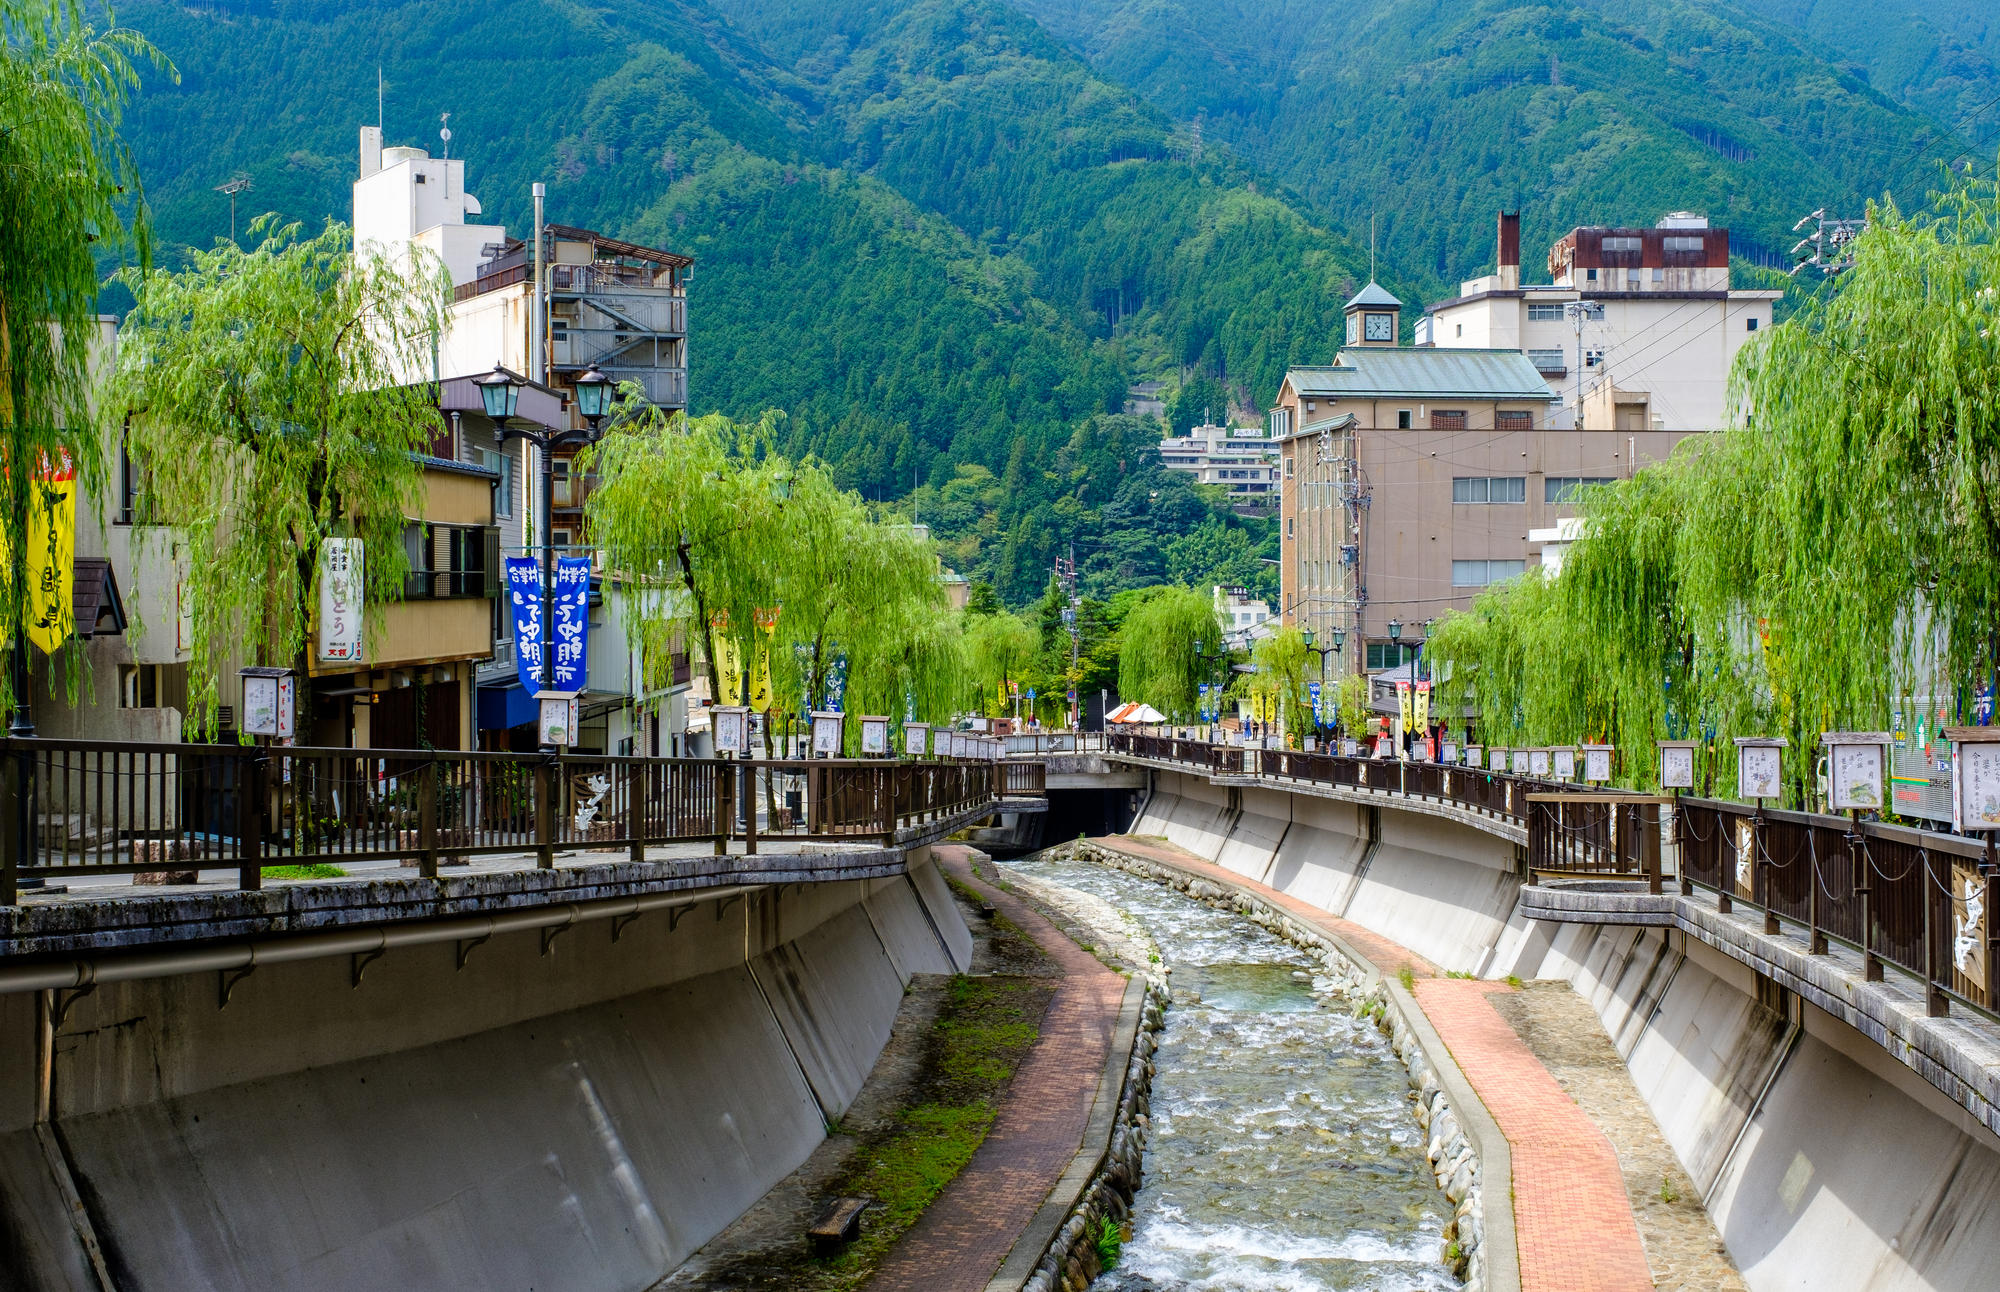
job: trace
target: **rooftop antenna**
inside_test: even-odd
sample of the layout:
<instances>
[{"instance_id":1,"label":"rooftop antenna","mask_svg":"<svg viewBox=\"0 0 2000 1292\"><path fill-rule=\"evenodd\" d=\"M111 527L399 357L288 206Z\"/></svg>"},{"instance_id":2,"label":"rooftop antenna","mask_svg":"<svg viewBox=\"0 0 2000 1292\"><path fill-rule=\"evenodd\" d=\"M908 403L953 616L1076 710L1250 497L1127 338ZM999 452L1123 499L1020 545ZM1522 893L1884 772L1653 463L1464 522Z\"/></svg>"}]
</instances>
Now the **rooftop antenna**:
<instances>
[{"instance_id":1,"label":"rooftop antenna","mask_svg":"<svg viewBox=\"0 0 2000 1292\"><path fill-rule=\"evenodd\" d=\"M453 136L448 124L451 112L443 112L441 116L440 138L442 142L442 160L449 160L449 145Z\"/></svg>"},{"instance_id":2,"label":"rooftop antenna","mask_svg":"<svg viewBox=\"0 0 2000 1292\"><path fill-rule=\"evenodd\" d=\"M1376 216L1371 214L1370 252L1371 260L1370 264L1371 276L1370 282L1376 281Z\"/></svg>"},{"instance_id":3,"label":"rooftop antenna","mask_svg":"<svg viewBox=\"0 0 2000 1292\"><path fill-rule=\"evenodd\" d=\"M216 186L214 190L228 196L230 203L230 238L234 244L237 234L236 213L236 198L239 193L250 190L253 186L251 179L246 172L238 171L231 179L220 185Z\"/></svg>"},{"instance_id":4,"label":"rooftop antenna","mask_svg":"<svg viewBox=\"0 0 2000 1292\"><path fill-rule=\"evenodd\" d=\"M383 103L383 79L381 67L378 63L378 132L382 129L384 124Z\"/></svg>"}]
</instances>

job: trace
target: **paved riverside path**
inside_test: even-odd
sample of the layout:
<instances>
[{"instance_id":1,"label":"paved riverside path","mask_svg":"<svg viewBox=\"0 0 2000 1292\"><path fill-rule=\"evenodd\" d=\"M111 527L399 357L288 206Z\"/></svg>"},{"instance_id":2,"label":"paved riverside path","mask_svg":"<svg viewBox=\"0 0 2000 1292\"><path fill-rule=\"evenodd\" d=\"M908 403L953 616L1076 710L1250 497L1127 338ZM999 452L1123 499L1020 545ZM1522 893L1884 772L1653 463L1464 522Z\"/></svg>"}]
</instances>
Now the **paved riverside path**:
<instances>
[{"instance_id":1,"label":"paved riverside path","mask_svg":"<svg viewBox=\"0 0 2000 1292\"><path fill-rule=\"evenodd\" d=\"M1041 1021L1040 1038L1015 1073L991 1131L964 1168L890 1252L867 1287L872 1292L982 1292L1078 1152L1126 990L1126 979L1080 948L1020 898L980 882L972 873L966 846L935 845L932 854L952 877L977 891L1037 943L1065 974Z\"/></svg>"},{"instance_id":2,"label":"paved riverside path","mask_svg":"<svg viewBox=\"0 0 2000 1292\"><path fill-rule=\"evenodd\" d=\"M1615 1152L1603 1133L1575 1103L1487 1000L1488 994L1513 990L1503 983L1445 978L1428 961L1389 939L1161 841L1114 835L1092 842L1250 892L1302 922L1329 934L1372 962L1379 974L1394 975L1407 964L1414 976L1413 995L1509 1143L1517 1245L1523 1292L1642 1292L1655 1286Z\"/></svg>"}]
</instances>

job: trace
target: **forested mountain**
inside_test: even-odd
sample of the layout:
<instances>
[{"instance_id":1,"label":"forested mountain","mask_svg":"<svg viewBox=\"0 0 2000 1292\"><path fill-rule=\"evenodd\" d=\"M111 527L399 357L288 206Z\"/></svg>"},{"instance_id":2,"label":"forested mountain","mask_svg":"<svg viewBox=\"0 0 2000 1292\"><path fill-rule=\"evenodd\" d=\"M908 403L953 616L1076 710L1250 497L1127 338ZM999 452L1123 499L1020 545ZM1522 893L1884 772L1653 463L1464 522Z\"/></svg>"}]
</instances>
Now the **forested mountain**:
<instances>
[{"instance_id":1,"label":"forested mountain","mask_svg":"<svg viewBox=\"0 0 2000 1292\"><path fill-rule=\"evenodd\" d=\"M1798 212L1924 181L1930 159L1961 147L1947 131L1833 63L1793 25L1703 0L1591 0L1574 4L1363 0L1335 11L1303 0L609 0L212 0L204 5L137 0L118 11L177 62L183 82L151 84L131 125L163 238L198 245L227 233L228 202L212 188L240 170L256 185L239 206L314 222L348 213L357 126L375 120L378 66L388 142L436 146L442 112L489 218L522 228L532 180L549 182L551 218L695 254L691 395L696 411L787 409L786 448L820 453L853 488L916 508L964 571L1020 605L1039 593L1051 559L1072 544L1095 592L1167 579L1267 583L1270 527L1219 511L1156 461L1157 427L1118 414L1133 381L1193 382L1255 408L1270 398L1286 365L1332 357L1341 302L1367 278L1370 217L1378 219L1382 282L1414 305L1488 266L1495 210L1524 206L1529 250L1576 221L1649 222L1667 209L1700 209L1737 229L1740 245L1775 247Z\"/></svg>"},{"instance_id":2,"label":"forested mountain","mask_svg":"<svg viewBox=\"0 0 2000 1292\"><path fill-rule=\"evenodd\" d=\"M1866 198L1892 188L1900 199L1920 198L1937 173L1932 157L1960 152L1960 140L1827 60L1798 30L1717 0L1358 0L1336 7L1300 0L1016 0L1111 78L1136 89L1181 121L1203 120L1207 138L1227 140L1351 230L1378 214L1384 253L1432 292L1444 293L1490 264L1492 212L1501 205L1522 209L1525 257L1577 223L1650 222L1669 209L1692 209L1732 228L1739 251L1772 263L1792 244L1787 234L1796 217L1821 205L1858 214ZM1863 0L1881 8L1901 0Z\"/></svg>"},{"instance_id":3,"label":"forested mountain","mask_svg":"<svg viewBox=\"0 0 2000 1292\"><path fill-rule=\"evenodd\" d=\"M1991 0L1743 0L1749 8L1799 29L1862 75L1875 88L1955 128L1987 151L1978 161L1990 165L1992 145L2000 139L2000 7Z\"/></svg>"}]
</instances>

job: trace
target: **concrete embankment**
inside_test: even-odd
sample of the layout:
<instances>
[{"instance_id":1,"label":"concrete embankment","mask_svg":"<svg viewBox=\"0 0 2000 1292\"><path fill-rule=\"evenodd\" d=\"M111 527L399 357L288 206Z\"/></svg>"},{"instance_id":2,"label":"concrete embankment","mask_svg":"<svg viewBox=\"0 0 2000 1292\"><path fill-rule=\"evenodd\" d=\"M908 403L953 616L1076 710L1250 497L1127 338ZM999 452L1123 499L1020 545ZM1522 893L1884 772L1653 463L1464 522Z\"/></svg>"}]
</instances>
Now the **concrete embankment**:
<instances>
[{"instance_id":1,"label":"concrete embankment","mask_svg":"<svg viewBox=\"0 0 2000 1292\"><path fill-rule=\"evenodd\" d=\"M1865 1035L1710 946L1671 929L1536 923L1519 912L1522 861L1515 842L1450 815L1249 786L1216 785L1201 776L1155 771L1154 787L1131 833L1164 837L1190 853L1391 938L1448 970L1566 980L1593 1005L1671 1147L1697 1184L1737 1266L1752 1289L1959 1289L1988 1286L2000 1261L2000 1138Z\"/></svg>"},{"instance_id":2,"label":"concrete embankment","mask_svg":"<svg viewBox=\"0 0 2000 1292\"><path fill-rule=\"evenodd\" d=\"M16 993L0 997L0 1286L159 1288L495 1287L642 1288L686 1257L800 1163L856 1094L881 1049L910 975L964 970L971 943L957 909L926 851L915 851L903 876L760 888L641 917L392 950L375 962L344 956L274 964L234 981L212 972L102 984L86 996ZM67 1009L48 1047L39 1015L49 1002Z\"/></svg>"}]
</instances>

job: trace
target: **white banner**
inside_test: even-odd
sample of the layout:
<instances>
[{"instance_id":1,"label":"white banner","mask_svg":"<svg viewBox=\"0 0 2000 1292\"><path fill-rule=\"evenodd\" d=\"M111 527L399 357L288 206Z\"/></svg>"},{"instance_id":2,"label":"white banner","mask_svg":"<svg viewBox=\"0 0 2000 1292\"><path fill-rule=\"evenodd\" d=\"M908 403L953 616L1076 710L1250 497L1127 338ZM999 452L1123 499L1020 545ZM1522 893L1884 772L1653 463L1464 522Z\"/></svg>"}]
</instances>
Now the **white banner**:
<instances>
[{"instance_id":1,"label":"white banner","mask_svg":"<svg viewBox=\"0 0 2000 1292\"><path fill-rule=\"evenodd\" d=\"M356 538L329 538L322 541L320 549L319 612L317 658L321 663L360 663L363 658L363 540Z\"/></svg>"}]
</instances>

